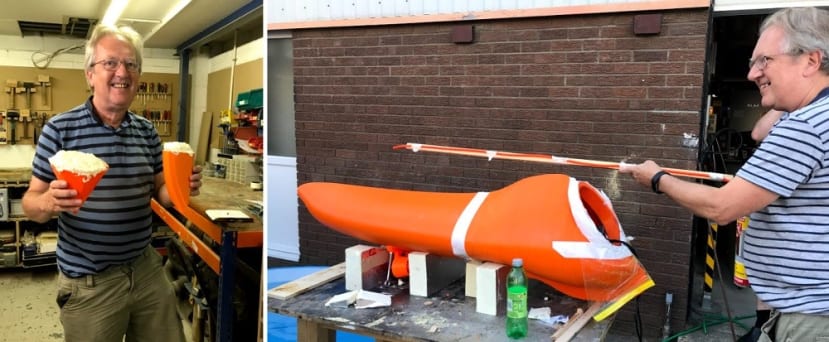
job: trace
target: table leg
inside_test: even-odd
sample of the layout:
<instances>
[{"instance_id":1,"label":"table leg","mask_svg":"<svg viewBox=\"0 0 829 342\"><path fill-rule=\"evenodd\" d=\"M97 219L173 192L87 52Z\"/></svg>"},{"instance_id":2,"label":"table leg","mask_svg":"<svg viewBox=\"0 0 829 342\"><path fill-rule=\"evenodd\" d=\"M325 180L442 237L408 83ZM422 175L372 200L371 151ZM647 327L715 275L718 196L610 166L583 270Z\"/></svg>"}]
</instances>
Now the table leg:
<instances>
[{"instance_id":1,"label":"table leg","mask_svg":"<svg viewBox=\"0 0 829 342\"><path fill-rule=\"evenodd\" d=\"M327 328L320 324L306 320L297 318L297 342L332 342L336 341L336 335L334 330Z\"/></svg>"}]
</instances>

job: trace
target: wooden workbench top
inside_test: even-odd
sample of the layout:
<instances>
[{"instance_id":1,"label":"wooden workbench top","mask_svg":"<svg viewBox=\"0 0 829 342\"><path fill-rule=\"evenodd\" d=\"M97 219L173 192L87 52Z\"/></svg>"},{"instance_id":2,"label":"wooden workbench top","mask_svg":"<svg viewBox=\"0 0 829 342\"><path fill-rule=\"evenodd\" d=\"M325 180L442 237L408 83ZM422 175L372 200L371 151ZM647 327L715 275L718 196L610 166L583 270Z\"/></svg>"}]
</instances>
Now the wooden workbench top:
<instances>
[{"instance_id":1,"label":"wooden workbench top","mask_svg":"<svg viewBox=\"0 0 829 342\"><path fill-rule=\"evenodd\" d=\"M352 307L325 307L324 303L335 295L346 292L343 277L284 300L269 298L268 309L279 314L296 317L300 320L337 330L347 331L374 337L380 340L405 341L506 341L504 315L492 316L475 312L475 298L463 297L463 284L455 284L431 298L411 296L406 292L392 296L392 306L381 308L359 309ZM536 281L531 281L531 292L530 307L551 306L552 315L572 315L578 307L587 308L587 303L563 295ZM602 341L613 321L612 316L600 322L591 321L575 337L573 341ZM529 320L529 335L523 341L550 341L555 329L535 320Z\"/></svg>"},{"instance_id":2,"label":"wooden workbench top","mask_svg":"<svg viewBox=\"0 0 829 342\"><path fill-rule=\"evenodd\" d=\"M249 186L235 182L213 177L203 177L199 196L190 197L190 206L197 211L203 214L209 209L235 209L240 210L253 218L253 222L232 222L222 223L223 227L241 231L256 230L261 231L263 226L262 219L248 209L248 205L254 204L249 201L256 201L261 204L263 200L263 192L251 190Z\"/></svg>"}]
</instances>

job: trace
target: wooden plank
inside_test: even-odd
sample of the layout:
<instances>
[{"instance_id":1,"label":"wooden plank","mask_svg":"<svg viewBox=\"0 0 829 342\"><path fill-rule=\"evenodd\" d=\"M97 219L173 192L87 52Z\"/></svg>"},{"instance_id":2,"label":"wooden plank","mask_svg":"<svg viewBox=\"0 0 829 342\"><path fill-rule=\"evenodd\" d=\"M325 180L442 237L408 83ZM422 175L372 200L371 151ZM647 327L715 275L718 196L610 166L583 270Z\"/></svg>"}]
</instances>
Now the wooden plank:
<instances>
[{"instance_id":1,"label":"wooden plank","mask_svg":"<svg viewBox=\"0 0 829 342\"><path fill-rule=\"evenodd\" d=\"M589 323L593 315L595 315L601 309L604 304L603 302L592 302L586 311L582 312L580 307L575 314L571 316L567 323L558 329L552 336L552 340L556 342L568 342L583 328Z\"/></svg>"},{"instance_id":2,"label":"wooden plank","mask_svg":"<svg viewBox=\"0 0 829 342\"><path fill-rule=\"evenodd\" d=\"M331 267L303 277L287 283L283 284L268 291L268 297L281 300L288 299L320 285L331 281L335 279L343 277L345 273L345 263L341 263Z\"/></svg>"},{"instance_id":3,"label":"wooden plank","mask_svg":"<svg viewBox=\"0 0 829 342\"><path fill-rule=\"evenodd\" d=\"M196 165L203 165L207 160L208 162L210 147L210 138L212 131L212 119L213 117L212 112L203 112L202 115L200 127L197 144L197 149L195 157L195 161Z\"/></svg>"}]
</instances>

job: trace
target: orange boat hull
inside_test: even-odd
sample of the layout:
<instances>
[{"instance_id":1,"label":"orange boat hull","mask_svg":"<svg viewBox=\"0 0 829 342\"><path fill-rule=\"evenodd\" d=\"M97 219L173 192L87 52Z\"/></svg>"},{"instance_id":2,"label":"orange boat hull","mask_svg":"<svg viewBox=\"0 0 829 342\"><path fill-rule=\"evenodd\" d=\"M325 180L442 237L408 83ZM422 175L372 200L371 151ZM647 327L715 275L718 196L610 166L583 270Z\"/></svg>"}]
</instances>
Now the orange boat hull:
<instances>
[{"instance_id":1,"label":"orange boat hull","mask_svg":"<svg viewBox=\"0 0 829 342\"><path fill-rule=\"evenodd\" d=\"M508 264L516 257L523 258L528 275L543 282L572 297L598 301L614 301L633 292L639 293L654 284L647 273L627 247L619 243L612 243L607 239L624 241L625 237L607 197L586 182L579 182L565 175L548 174L526 178L497 191L473 193L444 193L398 190L332 183L307 183L299 187L299 195L312 215L323 224L342 233L376 244L402 247L410 250Z\"/></svg>"}]
</instances>

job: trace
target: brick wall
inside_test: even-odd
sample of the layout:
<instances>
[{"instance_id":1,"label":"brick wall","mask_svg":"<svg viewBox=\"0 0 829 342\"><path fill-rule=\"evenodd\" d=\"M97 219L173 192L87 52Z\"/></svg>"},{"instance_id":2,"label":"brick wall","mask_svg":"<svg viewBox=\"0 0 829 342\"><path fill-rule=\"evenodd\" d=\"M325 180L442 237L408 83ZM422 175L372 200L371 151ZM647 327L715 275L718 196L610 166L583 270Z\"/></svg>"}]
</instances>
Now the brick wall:
<instances>
[{"instance_id":1,"label":"brick wall","mask_svg":"<svg viewBox=\"0 0 829 342\"><path fill-rule=\"evenodd\" d=\"M652 159L665 166L694 169L697 150L681 147L682 133L699 133L707 24L706 9L665 11L661 35L635 36L632 31L634 13L574 16L472 22L476 31L474 44L452 44L449 34L455 23L305 30L293 32L298 178L300 184L313 181L339 182L392 188L437 191L491 191L528 176L543 173L564 173L603 189L610 196L626 232L636 238L633 244L657 285L642 296L640 305L647 336L657 336L664 314L664 294L668 289L675 294L673 309L674 332L685 323L690 263L692 214L613 171L443 155L392 151L392 145L414 142L525 152L548 153L566 157L635 162ZM332 264L343 260L343 249L358 242L323 227L302 207L300 211L300 235L301 263ZM614 329L632 333L634 305L630 304L616 318Z\"/></svg>"}]
</instances>

